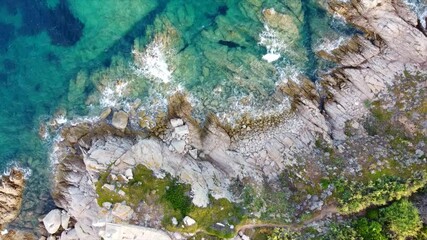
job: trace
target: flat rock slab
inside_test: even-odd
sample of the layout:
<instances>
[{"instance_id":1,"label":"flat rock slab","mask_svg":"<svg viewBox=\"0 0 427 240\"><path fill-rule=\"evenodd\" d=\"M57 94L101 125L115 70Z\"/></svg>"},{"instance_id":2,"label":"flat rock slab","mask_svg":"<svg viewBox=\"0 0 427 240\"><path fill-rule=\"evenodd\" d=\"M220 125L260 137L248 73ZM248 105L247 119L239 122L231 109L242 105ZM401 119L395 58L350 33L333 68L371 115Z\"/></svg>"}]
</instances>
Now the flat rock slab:
<instances>
[{"instance_id":1,"label":"flat rock slab","mask_svg":"<svg viewBox=\"0 0 427 240\"><path fill-rule=\"evenodd\" d=\"M145 239L150 240L148 239L159 240L172 240L171 237L164 232L156 229L149 228L133 225L117 224L107 223L106 226L104 239L107 240L130 239L141 239L141 240Z\"/></svg>"}]
</instances>

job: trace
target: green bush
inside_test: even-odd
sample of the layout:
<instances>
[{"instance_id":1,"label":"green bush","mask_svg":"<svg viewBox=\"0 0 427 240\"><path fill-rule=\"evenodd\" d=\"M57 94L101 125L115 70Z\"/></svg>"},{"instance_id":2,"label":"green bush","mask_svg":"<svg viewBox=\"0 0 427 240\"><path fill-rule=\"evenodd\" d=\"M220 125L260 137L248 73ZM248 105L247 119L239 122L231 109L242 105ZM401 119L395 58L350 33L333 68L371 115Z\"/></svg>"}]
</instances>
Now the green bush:
<instances>
[{"instance_id":1,"label":"green bush","mask_svg":"<svg viewBox=\"0 0 427 240\"><path fill-rule=\"evenodd\" d=\"M417 236L420 231L422 227L422 222L420 218L419 213L416 207L412 203L407 200L402 200L393 203L388 207L380 209L380 220L388 231L391 238L396 239L405 239L408 237L413 237Z\"/></svg>"},{"instance_id":2,"label":"green bush","mask_svg":"<svg viewBox=\"0 0 427 240\"><path fill-rule=\"evenodd\" d=\"M340 208L340 212L347 214L359 212L373 205L384 205L391 201L400 199L411 195L427 184L426 172L417 172L413 177L406 179L393 176L384 176L372 181L365 183L354 181L350 182L341 180L334 183Z\"/></svg>"},{"instance_id":3,"label":"green bush","mask_svg":"<svg viewBox=\"0 0 427 240\"><path fill-rule=\"evenodd\" d=\"M300 235L301 236L299 232L294 232L284 228L275 228L272 234L268 236L268 240L294 240L299 239Z\"/></svg>"},{"instance_id":4,"label":"green bush","mask_svg":"<svg viewBox=\"0 0 427 240\"><path fill-rule=\"evenodd\" d=\"M359 240L360 236L356 231L351 225L341 224L330 224L329 229L328 233L321 239L324 240Z\"/></svg>"},{"instance_id":5,"label":"green bush","mask_svg":"<svg viewBox=\"0 0 427 240\"><path fill-rule=\"evenodd\" d=\"M379 222L371 220L369 220L366 218L362 218L356 221L355 220L354 227L355 231L359 234L362 239L366 239L385 240L387 239L383 232L383 230L382 226Z\"/></svg>"},{"instance_id":6,"label":"green bush","mask_svg":"<svg viewBox=\"0 0 427 240\"><path fill-rule=\"evenodd\" d=\"M186 216L190 211L191 205L191 199L187 194L188 190L189 192L189 188L187 185L181 184L174 180L167 190L164 196L164 199L170 202L173 208L181 212L182 216Z\"/></svg>"}]
</instances>

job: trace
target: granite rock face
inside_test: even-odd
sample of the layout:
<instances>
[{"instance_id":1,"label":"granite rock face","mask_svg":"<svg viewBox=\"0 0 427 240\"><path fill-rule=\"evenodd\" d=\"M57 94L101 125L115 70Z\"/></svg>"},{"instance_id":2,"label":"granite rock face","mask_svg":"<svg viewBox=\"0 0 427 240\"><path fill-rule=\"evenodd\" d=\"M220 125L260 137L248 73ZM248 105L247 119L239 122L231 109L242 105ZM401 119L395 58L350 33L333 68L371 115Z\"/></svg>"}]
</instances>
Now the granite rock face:
<instances>
[{"instance_id":1,"label":"granite rock face","mask_svg":"<svg viewBox=\"0 0 427 240\"><path fill-rule=\"evenodd\" d=\"M5 225L14 220L18 216L21 206L22 200L22 196L25 182L23 173L17 169L12 169L8 174L1 177L0 182L0 229Z\"/></svg>"},{"instance_id":2,"label":"granite rock face","mask_svg":"<svg viewBox=\"0 0 427 240\"><path fill-rule=\"evenodd\" d=\"M384 91L388 85L392 85L396 75L406 70L427 70L427 37L418 29L416 16L398 1L385 0L379 1L361 0L363 1L326 1L330 11L337 13L356 26L366 32L366 36L356 36L343 46L333 51L329 57L339 65L335 70L321 77L319 88L308 82L297 86L289 82L277 89L283 94L287 94L293 98L294 107L293 111L284 112L274 123L263 126L245 126L244 130L232 136L219 124L214 123L206 124L203 128L186 118L174 118L165 128L165 134L160 137L148 137L132 133L123 133L127 126L128 116L125 112L114 113L113 117L121 114L127 121L113 121L113 127L103 120L96 124L83 123L63 130L63 140L56 143L56 152L54 197L57 205L66 210L76 221L75 230L80 239L97 239L110 223L121 224L114 219L114 214L110 209L104 210L97 204L96 197L95 184L101 173L109 169L111 173L126 180L126 172L141 163L160 177L166 172L183 182L191 184L193 195L192 202L198 206L206 206L209 202L209 194L216 198L234 199L228 189L233 178L247 178L256 183L262 183L265 177L274 178L284 169L297 163L296 155L303 152L310 152L319 136L328 142L346 139L344 132L345 124L348 120L356 122L364 117L367 111L363 103ZM127 220L132 217L131 210L120 215L121 220ZM287 17L270 12L267 17L280 18L287 22ZM322 208L323 202L317 202L312 208Z\"/></svg>"}]
</instances>

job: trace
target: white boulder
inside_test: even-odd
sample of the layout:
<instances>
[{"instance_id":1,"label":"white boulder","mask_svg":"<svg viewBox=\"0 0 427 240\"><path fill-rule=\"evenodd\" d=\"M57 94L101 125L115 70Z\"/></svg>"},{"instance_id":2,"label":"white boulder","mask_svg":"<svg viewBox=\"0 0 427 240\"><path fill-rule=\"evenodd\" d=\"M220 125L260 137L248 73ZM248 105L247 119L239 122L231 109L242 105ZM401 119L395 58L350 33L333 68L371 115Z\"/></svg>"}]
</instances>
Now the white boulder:
<instances>
[{"instance_id":1,"label":"white boulder","mask_svg":"<svg viewBox=\"0 0 427 240\"><path fill-rule=\"evenodd\" d=\"M70 217L70 216L67 211L63 210L61 213L61 225L63 229L67 230L68 228Z\"/></svg>"},{"instance_id":2,"label":"white boulder","mask_svg":"<svg viewBox=\"0 0 427 240\"><path fill-rule=\"evenodd\" d=\"M175 128L183 125L184 123L182 119L176 118L178 119L171 119L170 122L172 127Z\"/></svg>"},{"instance_id":3,"label":"white boulder","mask_svg":"<svg viewBox=\"0 0 427 240\"><path fill-rule=\"evenodd\" d=\"M189 129L187 125L181 125L183 126L176 127L174 130L174 132L177 136L182 137L189 134Z\"/></svg>"},{"instance_id":4,"label":"white boulder","mask_svg":"<svg viewBox=\"0 0 427 240\"><path fill-rule=\"evenodd\" d=\"M190 217L189 216L185 216L187 217L184 217L183 221L186 226L191 226L197 223L196 222L196 221Z\"/></svg>"},{"instance_id":5,"label":"white boulder","mask_svg":"<svg viewBox=\"0 0 427 240\"><path fill-rule=\"evenodd\" d=\"M43 218L43 222L44 226L48 233L52 234L56 233L61 225L61 210L57 209L55 209L51 211Z\"/></svg>"},{"instance_id":6,"label":"white boulder","mask_svg":"<svg viewBox=\"0 0 427 240\"><path fill-rule=\"evenodd\" d=\"M133 175L132 168L131 170L130 168L126 170L125 173L126 178L130 180L133 179Z\"/></svg>"}]
</instances>

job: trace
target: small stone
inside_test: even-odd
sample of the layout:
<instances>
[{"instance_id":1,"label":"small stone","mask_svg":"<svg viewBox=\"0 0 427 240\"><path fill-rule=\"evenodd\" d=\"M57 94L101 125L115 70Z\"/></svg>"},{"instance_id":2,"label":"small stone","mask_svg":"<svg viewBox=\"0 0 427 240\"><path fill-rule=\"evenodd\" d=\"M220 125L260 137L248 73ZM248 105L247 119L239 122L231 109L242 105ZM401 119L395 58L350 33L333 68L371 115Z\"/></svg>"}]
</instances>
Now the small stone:
<instances>
[{"instance_id":1,"label":"small stone","mask_svg":"<svg viewBox=\"0 0 427 240\"><path fill-rule=\"evenodd\" d=\"M178 222L176 218L174 216L171 220L172 224L175 226L179 225L178 224Z\"/></svg>"},{"instance_id":2,"label":"small stone","mask_svg":"<svg viewBox=\"0 0 427 240\"><path fill-rule=\"evenodd\" d=\"M120 183L124 184L127 184L129 182L127 178L123 174L119 174L117 177L117 179Z\"/></svg>"},{"instance_id":3,"label":"small stone","mask_svg":"<svg viewBox=\"0 0 427 240\"><path fill-rule=\"evenodd\" d=\"M174 130L175 134L181 137L182 137L189 134L189 129L187 125L183 125L183 126L176 127Z\"/></svg>"},{"instance_id":4,"label":"small stone","mask_svg":"<svg viewBox=\"0 0 427 240\"><path fill-rule=\"evenodd\" d=\"M8 230L6 229L5 229L1 231L0 234L0 235L4 235L8 234Z\"/></svg>"},{"instance_id":5,"label":"small stone","mask_svg":"<svg viewBox=\"0 0 427 240\"><path fill-rule=\"evenodd\" d=\"M114 191L115 190L115 186L110 184L104 184L102 187L102 189L106 189L110 191Z\"/></svg>"},{"instance_id":6,"label":"small stone","mask_svg":"<svg viewBox=\"0 0 427 240\"><path fill-rule=\"evenodd\" d=\"M358 122L354 121L355 122L352 122L351 126L355 129L359 129L360 125Z\"/></svg>"},{"instance_id":7,"label":"small stone","mask_svg":"<svg viewBox=\"0 0 427 240\"><path fill-rule=\"evenodd\" d=\"M112 203L108 202L103 202L102 205L104 208L109 209L112 207Z\"/></svg>"},{"instance_id":8,"label":"small stone","mask_svg":"<svg viewBox=\"0 0 427 240\"><path fill-rule=\"evenodd\" d=\"M186 145L184 140L174 140L171 142L171 146L173 146L175 150L179 153L183 153L185 150L185 145Z\"/></svg>"},{"instance_id":9,"label":"small stone","mask_svg":"<svg viewBox=\"0 0 427 240\"><path fill-rule=\"evenodd\" d=\"M61 224L61 212L59 209L55 209L51 211L43 218L43 223L48 233L52 234L56 233L59 228Z\"/></svg>"},{"instance_id":10,"label":"small stone","mask_svg":"<svg viewBox=\"0 0 427 240\"><path fill-rule=\"evenodd\" d=\"M186 226L191 226L197 223L196 222L196 221L190 217L189 216L185 216L187 217L184 217L183 221Z\"/></svg>"},{"instance_id":11,"label":"small stone","mask_svg":"<svg viewBox=\"0 0 427 240\"><path fill-rule=\"evenodd\" d=\"M132 169L127 169L125 172L125 174L126 178L130 180L133 179L133 174Z\"/></svg>"},{"instance_id":12,"label":"small stone","mask_svg":"<svg viewBox=\"0 0 427 240\"><path fill-rule=\"evenodd\" d=\"M117 181L118 178L117 177L115 174L110 174L109 177L111 181Z\"/></svg>"},{"instance_id":13,"label":"small stone","mask_svg":"<svg viewBox=\"0 0 427 240\"><path fill-rule=\"evenodd\" d=\"M119 190L118 193L120 196L124 197L125 196L125 192L123 190Z\"/></svg>"},{"instance_id":14,"label":"small stone","mask_svg":"<svg viewBox=\"0 0 427 240\"><path fill-rule=\"evenodd\" d=\"M170 122L172 127L175 128L183 125L184 123L182 119L176 118L178 119L171 119Z\"/></svg>"},{"instance_id":15,"label":"small stone","mask_svg":"<svg viewBox=\"0 0 427 240\"><path fill-rule=\"evenodd\" d=\"M107 109L103 110L99 117L100 117L101 120L106 119L111 113L112 112L111 108L105 108Z\"/></svg>"},{"instance_id":16,"label":"small stone","mask_svg":"<svg viewBox=\"0 0 427 240\"><path fill-rule=\"evenodd\" d=\"M130 220L134 212L131 207L118 203L114 205L112 212L113 215L120 219L124 221Z\"/></svg>"},{"instance_id":17,"label":"small stone","mask_svg":"<svg viewBox=\"0 0 427 240\"><path fill-rule=\"evenodd\" d=\"M120 112L115 112L113 116L112 123L113 126L118 129L123 130L125 129L128 123L128 114L123 111L118 111Z\"/></svg>"},{"instance_id":18,"label":"small stone","mask_svg":"<svg viewBox=\"0 0 427 240\"><path fill-rule=\"evenodd\" d=\"M189 152L190 156L194 159L197 159L198 155L198 150L196 149L193 149L189 150Z\"/></svg>"}]
</instances>

